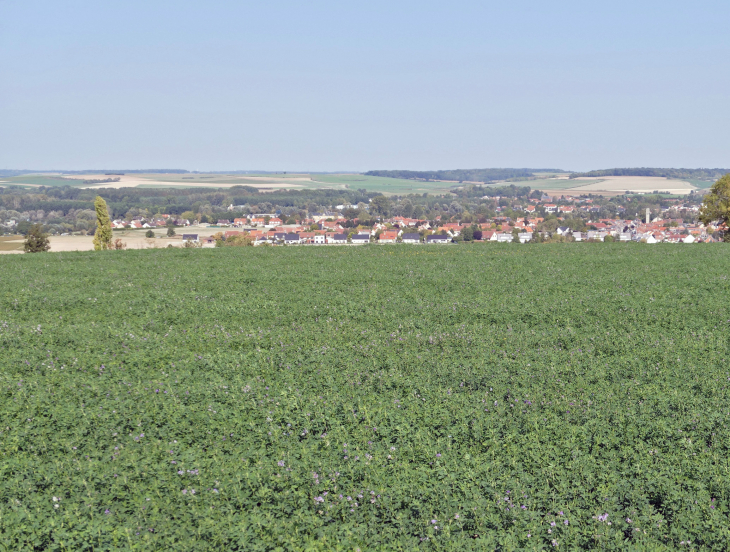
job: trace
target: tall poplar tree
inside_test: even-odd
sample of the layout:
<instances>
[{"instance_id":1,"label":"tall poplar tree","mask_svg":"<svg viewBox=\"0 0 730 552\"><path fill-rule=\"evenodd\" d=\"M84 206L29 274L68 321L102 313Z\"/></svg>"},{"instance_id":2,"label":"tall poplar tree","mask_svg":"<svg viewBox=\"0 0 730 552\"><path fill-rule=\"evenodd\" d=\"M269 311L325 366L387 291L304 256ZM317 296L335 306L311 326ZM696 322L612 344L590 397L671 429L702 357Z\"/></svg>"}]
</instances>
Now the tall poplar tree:
<instances>
[{"instance_id":1,"label":"tall poplar tree","mask_svg":"<svg viewBox=\"0 0 730 552\"><path fill-rule=\"evenodd\" d=\"M727 174L716 181L710 189L709 193L705 194L699 214L699 220L705 224L721 224L720 231L724 241L730 241L730 213L730 174Z\"/></svg>"},{"instance_id":2,"label":"tall poplar tree","mask_svg":"<svg viewBox=\"0 0 730 552\"><path fill-rule=\"evenodd\" d=\"M95 199L94 205L97 218L97 227L93 241L95 250L99 251L100 250L112 249L112 231L111 222L108 211L106 202L98 195Z\"/></svg>"}]
</instances>

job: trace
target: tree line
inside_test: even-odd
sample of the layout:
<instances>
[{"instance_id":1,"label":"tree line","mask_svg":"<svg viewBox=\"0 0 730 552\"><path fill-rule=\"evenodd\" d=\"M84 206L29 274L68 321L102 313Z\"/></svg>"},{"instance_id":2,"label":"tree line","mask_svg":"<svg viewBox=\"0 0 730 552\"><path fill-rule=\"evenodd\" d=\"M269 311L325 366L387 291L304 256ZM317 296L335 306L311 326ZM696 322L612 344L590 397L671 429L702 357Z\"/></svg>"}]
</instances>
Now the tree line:
<instances>
[{"instance_id":1,"label":"tree line","mask_svg":"<svg viewBox=\"0 0 730 552\"><path fill-rule=\"evenodd\" d=\"M407 179L409 180L475 182L487 183L501 180L529 178L534 177L536 172L553 172L558 173L565 172L558 169L495 168L489 169L468 169L425 171L397 170L375 170L363 173L367 176Z\"/></svg>"},{"instance_id":2,"label":"tree line","mask_svg":"<svg viewBox=\"0 0 730 552\"><path fill-rule=\"evenodd\" d=\"M668 168L612 168L614 169L596 170L580 173L572 173L569 178L599 177L614 176L629 176L662 177L676 179L717 179L726 174L730 173L730 169L686 169L682 168L678 169Z\"/></svg>"}]
</instances>

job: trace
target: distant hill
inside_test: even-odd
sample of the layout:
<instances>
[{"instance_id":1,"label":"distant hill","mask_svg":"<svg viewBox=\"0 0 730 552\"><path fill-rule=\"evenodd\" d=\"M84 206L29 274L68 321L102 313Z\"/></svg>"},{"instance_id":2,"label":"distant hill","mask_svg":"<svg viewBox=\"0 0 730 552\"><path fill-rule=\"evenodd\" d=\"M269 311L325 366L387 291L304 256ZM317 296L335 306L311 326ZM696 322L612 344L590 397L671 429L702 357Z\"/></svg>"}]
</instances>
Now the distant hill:
<instances>
[{"instance_id":1,"label":"distant hill","mask_svg":"<svg viewBox=\"0 0 730 552\"><path fill-rule=\"evenodd\" d=\"M572 173L569 178L596 177L619 176L635 176L662 177L678 179L717 179L730 172L730 169L686 169L682 168L678 169L668 168L613 168L615 169L597 170L581 173Z\"/></svg>"},{"instance_id":2,"label":"distant hill","mask_svg":"<svg viewBox=\"0 0 730 552\"><path fill-rule=\"evenodd\" d=\"M540 172L561 173L566 172L559 169L534 169L494 168L492 169L468 169L425 171L395 170L377 170L366 172L365 175L372 176L415 180L436 181L481 182L485 183L503 180L528 180Z\"/></svg>"},{"instance_id":3,"label":"distant hill","mask_svg":"<svg viewBox=\"0 0 730 552\"><path fill-rule=\"evenodd\" d=\"M116 175L121 174L186 174L190 172L182 169L145 169L123 170L116 169L112 170L108 169L98 170L26 170L0 169L0 177L7 177L20 176L28 174L38 174L59 173L69 175L102 174L112 174Z\"/></svg>"}]
</instances>

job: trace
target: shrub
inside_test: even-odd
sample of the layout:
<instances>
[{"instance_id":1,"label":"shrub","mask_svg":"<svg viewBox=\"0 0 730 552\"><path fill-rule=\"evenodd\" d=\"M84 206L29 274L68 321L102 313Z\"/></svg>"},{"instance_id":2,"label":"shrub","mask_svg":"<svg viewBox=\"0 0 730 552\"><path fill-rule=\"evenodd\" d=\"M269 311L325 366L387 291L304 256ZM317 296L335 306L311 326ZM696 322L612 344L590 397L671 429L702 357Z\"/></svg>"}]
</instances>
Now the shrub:
<instances>
[{"instance_id":1,"label":"shrub","mask_svg":"<svg viewBox=\"0 0 730 552\"><path fill-rule=\"evenodd\" d=\"M51 248L49 239L47 234L43 232L43 228L41 224L33 224L29 230L24 243L24 250L26 253L47 252Z\"/></svg>"}]
</instances>

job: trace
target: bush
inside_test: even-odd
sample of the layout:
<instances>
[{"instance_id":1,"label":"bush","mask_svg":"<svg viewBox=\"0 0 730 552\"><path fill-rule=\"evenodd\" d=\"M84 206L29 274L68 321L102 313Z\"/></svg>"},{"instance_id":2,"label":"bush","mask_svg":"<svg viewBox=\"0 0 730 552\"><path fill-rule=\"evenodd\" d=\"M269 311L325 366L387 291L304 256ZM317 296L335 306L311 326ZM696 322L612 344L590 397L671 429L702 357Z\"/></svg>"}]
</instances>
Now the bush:
<instances>
[{"instance_id":1,"label":"bush","mask_svg":"<svg viewBox=\"0 0 730 552\"><path fill-rule=\"evenodd\" d=\"M155 236L154 231L150 229L145 233L145 237L148 238L154 238Z\"/></svg>"},{"instance_id":2,"label":"bush","mask_svg":"<svg viewBox=\"0 0 730 552\"><path fill-rule=\"evenodd\" d=\"M43 232L42 224L33 224L30 228L24 243L24 251L27 253L46 252L51 249L50 242L47 234Z\"/></svg>"}]
</instances>

